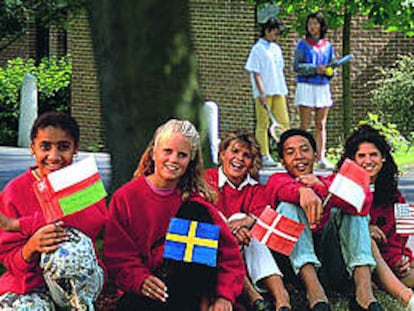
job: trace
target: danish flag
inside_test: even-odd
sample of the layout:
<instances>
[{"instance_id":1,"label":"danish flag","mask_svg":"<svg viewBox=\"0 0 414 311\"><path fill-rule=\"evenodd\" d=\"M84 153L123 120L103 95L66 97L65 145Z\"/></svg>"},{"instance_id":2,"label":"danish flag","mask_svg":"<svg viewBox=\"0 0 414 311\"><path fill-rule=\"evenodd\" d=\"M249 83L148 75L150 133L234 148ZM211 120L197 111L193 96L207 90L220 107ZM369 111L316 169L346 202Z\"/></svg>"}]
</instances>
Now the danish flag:
<instances>
[{"instance_id":1,"label":"danish flag","mask_svg":"<svg viewBox=\"0 0 414 311\"><path fill-rule=\"evenodd\" d=\"M251 231L252 236L262 243L266 245L273 250L288 256L292 251L298 239L302 233L305 227L305 224L299 223L277 212L269 206L267 206L256 220L256 222Z\"/></svg>"}]
</instances>

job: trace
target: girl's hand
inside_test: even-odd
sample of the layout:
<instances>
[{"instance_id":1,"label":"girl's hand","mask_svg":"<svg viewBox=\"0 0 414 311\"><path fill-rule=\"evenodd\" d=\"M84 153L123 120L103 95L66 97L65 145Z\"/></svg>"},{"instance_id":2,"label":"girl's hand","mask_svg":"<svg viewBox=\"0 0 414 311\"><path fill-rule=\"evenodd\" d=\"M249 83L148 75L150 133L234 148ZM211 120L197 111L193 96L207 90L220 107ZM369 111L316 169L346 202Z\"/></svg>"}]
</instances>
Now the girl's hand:
<instances>
[{"instance_id":1,"label":"girl's hand","mask_svg":"<svg viewBox=\"0 0 414 311\"><path fill-rule=\"evenodd\" d=\"M316 69L317 74L324 75L325 75L326 71L326 68L328 68L324 65L319 65Z\"/></svg>"},{"instance_id":2,"label":"girl's hand","mask_svg":"<svg viewBox=\"0 0 414 311\"><path fill-rule=\"evenodd\" d=\"M410 272L411 268L410 257L408 256L402 256L402 258L396 262L395 266L395 270L398 277L401 278L408 276Z\"/></svg>"},{"instance_id":3,"label":"girl's hand","mask_svg":"<svg viewBox=\"0 0 414 311\"><path fill-rule=\"evenodd\" d=\"M373 224L369 225L369 229L371 238L375 240L378 244L382 243L386 243L387 241L386 235L384 233L377 225L371 225Z\"/></svg>"},{"instance_id":4,"label":"girl's hand","mask_svg":"<svg viewBox=\"0 0 414 311\"><path fill-rule=\"evenodd\" d=\"M17 219L11 218L8 217L1 213L0 214L0 229L4 230L5 231L16 232L20 230L19 222Z\"/></svg>"},{"instance_id":5,"label":"girl's hand","mask_svg":"<svg viewBox=\"0 0 414 311\"><path fill-rule=\"evenodd\" d=\"M233 234L236 238L239 244L244 245L249 245L251 238L251 234L248 228L247 228L243 226L242 227L238 227L232 231Z\"/></svg>"},{"instance_id":6,"label":"girl's hand","mask_svg":"<svg viewBox=\"0 0 414 311\"><path fill-rule=\"evenodd\" d=\"M229 221L229 227L231 231L232 231L239 227L244 227L242 226L249 228L254 224L255 219L252 217L248 215L245 216L245 217L238 219L236 219Z\"/></svg>"},{"instance_id":7,"label":"girl's hand","mask_svg":"<svg viewBox=\"0 0 414 311\"><path fill-rule=\"evenodd\" d=\"M215 300L215 301L209 308L208 310L211 311L231 311L233 310L232 305L232 303L228 300L224 298L220 297Z\"/></svg>"},{"instance_id":8,"label":"girl's hand","mask_svg":"<svg viewBox=\"0 0 414 311\"><path fill-rule=\"evenodd\" d=\"M165 302L168 297L167 288L164 282L162 281L157 277L153 275L151 275L146 278L142 284L141 289L141 295L145 296L151 299L156 300L163 302Z\"/></svg>"},{"instance_id":9,"label":"girl's hand","mask_svg":"<svg viewBox=\"0 0 414 311\"><path fill-rule=\"evenodd\" d=\"M51 252L59 248L60 243L64 242L69 240L69 235L64 229L63 222L56 222L58 223L49 224L42 227L35 232L29 239L23 247L22 251L22 255L25 261L29 262L33 260L35 253L44 253Z\"/></svg>"}]
</instances>

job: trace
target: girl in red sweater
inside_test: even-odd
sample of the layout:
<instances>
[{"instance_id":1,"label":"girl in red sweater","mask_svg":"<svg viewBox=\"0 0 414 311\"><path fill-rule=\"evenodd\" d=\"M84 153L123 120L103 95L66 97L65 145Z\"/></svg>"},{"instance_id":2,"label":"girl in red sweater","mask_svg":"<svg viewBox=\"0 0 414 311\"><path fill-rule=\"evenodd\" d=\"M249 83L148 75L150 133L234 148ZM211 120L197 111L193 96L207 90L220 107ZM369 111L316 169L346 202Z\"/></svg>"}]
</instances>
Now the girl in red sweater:
<instances>
[{"instance_id":1,"label":"girl in red sweater","mask_svg":"<svg viewBox=\"0 0 414 311\"><path fill-rule=\"evenodd\" d=\"M104 239L104 259L110 274L118 288L124 292L118 305L118 310L195 310L200 308L194 306L198 299L198 306L202 305L205 311L208 306L210 311L231 310L236 297L241 293L244 267L237 243L224 221L210 202L213 198L202 177L202 158L199 134L191 122L172 119L158 128L142 157L133 179L117 190L113 196L110 205L110 221L107 226ZM163 258L164 242L170 220L179 212L184 202L200 203L208 213L213 223L220 227L219 247L218 248L215 290L212 297L197 297L191 284L209 282L194 275L191 282L184 281L179 285L188 293L186 301L178 301L176 294L183 291L170 285L164 276L165 261ZM186 280L192 276L184 275Z\"/></svg>"},{"instance_id":2,"label":"girl in red sweater","mask_svg":"<svg viewBox=\"0 0 414 311\"><path fill-rule=\"evenodd\" d=\"M50 173L72 164L73 156L79 151L79 128L76 121L66 113L48 112L36 119L31 131L31 151L35 158L37 164L10 182L4 189L1 198L1 212L15 224L5 229L19 231L15 232L0 231L0 259L7 270L0 278L0 309L24 309L55 310L55 304L61 307L77 309L86 308L93 311L93 302L97 297L103 285L104 273L98 262L95 250L95 241L106 220L106 201L102 200L90 207L77 213L66 216L59 222L52 224L46 223L33 189L33 183ZM20 220L17 225L15 219Z\"/></svg>"},{"instance_id":3,"label":"girl in red sweater","mask_svg":"<svg viewBox=\"0 0 414 311\"><path fill-rule=\"evenodd\" d=\"M394 211L394 203L405 203L405 199L398 189L398 168L391 154L391 148L383 135L368 125L361 125L345 142L344 153L340 161L339 165L347 158L352 159L369 173L374 200L370 212L371 219L369 228L372 240L373 254L377 263L376 274L380 283L388 292L407 306L407 310L414 310L414 296L410 288L414 287L414 263L412 250L406 246L408 237L396 233Z\"/></svg>"}]
</instances>

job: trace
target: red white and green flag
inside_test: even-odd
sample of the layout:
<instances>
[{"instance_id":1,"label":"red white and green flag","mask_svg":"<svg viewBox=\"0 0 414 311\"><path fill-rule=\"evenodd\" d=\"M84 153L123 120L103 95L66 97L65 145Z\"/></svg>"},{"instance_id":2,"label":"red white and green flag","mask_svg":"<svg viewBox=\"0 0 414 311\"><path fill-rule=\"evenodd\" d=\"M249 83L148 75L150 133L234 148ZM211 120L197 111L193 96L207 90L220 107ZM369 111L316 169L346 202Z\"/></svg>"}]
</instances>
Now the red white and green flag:
<instances>
[{"instance_id":1,"label":"red white and green flag","mask_svg":"<svg viewBox=\"0 0 414 311\"><path fill-rule=\"evenodd\" d=\"M304 229L306 225L295 221L279 213L267 205L257 220L251 231L252 236L262 243L266 245L273 250L288 256L292 251Z\"/></svg>"},{"instance_id":2,"label":"red white and green flag","mask_svg":"<svg viewBox=\"0 0 414 311\"><path fill-rule=\"evenodd\" d=\"M105 197L107 194L97 168L96 162L93 156L89 156L82 160L49 174L40 180L35 182L33 187L45 218L47 222L53 222L65 216L82 210L96 203Z\"/></svg>"}]
</instances>

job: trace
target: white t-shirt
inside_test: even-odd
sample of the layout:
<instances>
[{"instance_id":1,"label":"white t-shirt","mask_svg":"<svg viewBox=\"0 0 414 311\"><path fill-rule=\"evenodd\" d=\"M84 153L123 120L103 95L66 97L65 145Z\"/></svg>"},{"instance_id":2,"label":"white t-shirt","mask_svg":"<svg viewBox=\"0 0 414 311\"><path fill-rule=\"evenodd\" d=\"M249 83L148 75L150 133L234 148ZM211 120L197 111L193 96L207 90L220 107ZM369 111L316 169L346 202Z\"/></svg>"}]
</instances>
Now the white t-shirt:
<instances>
[{"instance_id":1,"label":"white t-shirt","mask_svg":"<svg viewBox=\"0 0 414 311\"><path fill-rule=\"evenodd\" d=\"M284 74L284 60L282 51L280 47L277 43L268 41L263 38L259 38L252 48L250 52L244 68L249 72L253 91L253 98L259 97L259 92L254 77L254 73L259 73L262 79L266 96L279 95L287 95L288 91Z\"/></svg>"}]
</instances>

